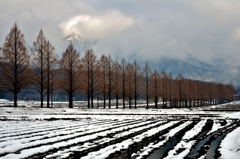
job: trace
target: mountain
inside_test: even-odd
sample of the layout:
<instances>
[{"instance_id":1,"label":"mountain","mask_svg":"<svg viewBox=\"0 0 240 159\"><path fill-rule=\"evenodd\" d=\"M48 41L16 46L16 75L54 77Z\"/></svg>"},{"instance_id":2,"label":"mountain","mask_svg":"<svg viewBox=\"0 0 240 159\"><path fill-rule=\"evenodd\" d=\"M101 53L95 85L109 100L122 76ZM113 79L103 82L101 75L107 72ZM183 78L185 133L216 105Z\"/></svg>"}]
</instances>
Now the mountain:
<instances>
[{"instance_id":1,"label":"mountain","mask_svg":"<svg viewBox=\"0 0 240 159\"><path fill-rule=\"evenodd\" d=\"M148 62L148 63L152 70L156 70L160 73L163 69L166 73L170 73L175 77L176 77L180 74L181 74L186 78L193 78L197 80L212 81L214 80L212 76L213 76L214 72L215 72L219 71L214 67L206 63L200 61L192 57L187 58L189 59L183 60L182 60L174 58L169 58L166 57L162 58L158 59L160 60L151 61L145 61L143 60L139 61L140 66L143 67L144 67L145 63Z\"/></svg>"},{"instance_id":2,"label":"mountain","mask_svg":"<svg viewBox=\"0 0 240 159\"><path fill-rule=\"evenodd\" d=\"M221 74L219 75L219 79L224 82L227 83L231 83L235 86L240 86L240 65L238 61L237 60L230 57L216 57L218 58L214 58L211 63L212 63L212 65L220 70L221 70Z\"/></svg>"},{"instance_id":3,"label":"mountain","mask_svg":"<svg viewBox=\"0 0 240 159\"><path fill-rule=\"evenodd\" d=\"M176 77L181 73L183 77L188 78L205 81L212 82L220 82L225 83L232 84L236 87L240 86L240 69L239 65L234 64L234 66L230 61L226 61L230 59L224 58L217 58L212 60L215 62L208 63L198 60L200 59L195 58L189 54L188 54L186 58L182 60L180 59L165 57L161 58L157 60L141 60L137 63L143 68L146 62L148 63L152 70L156 70L160 73L163 69L167 74L171 72L173 76Z\"/></svg>"},{"instance_id":4,"label":"mountain","mask_svg":"<svg viewBox=\"0 0 240 159\"><path fill-rule=\"evenodd\" d=\"M67 36L63 39L65 41L66 45L66 46L70 44L68 43L72 43L74 47L80 54L84 54L87 49L91 48L91 46L95 43L93 42L87 41L86 39L80 38L82 37L76 34L73 33Z\"/></svg>"},{"instance_id":5,"label":"mountain","mask_svg":"<svg viewBox=\"0 0 240 159\"><path fill-rule=\"evenodd\" d=\"M143 68L146 62L148 63L152 71L156 70L161 73L163 69L167 74L171 73L176 78L180 73L186 78L196 79L197 80L227 83L232 83L236 87L240 87L240 66L238 62L234 59L227 57L221 57L213 58L211 62L209 63L204 62L194 57L188 53L186 58L182 60L181 59L166 57L162 57L158 59L152 60L143 60L137 59L137 53L130 55L126 57L127 61L132 62L136 58L139 65ZM74 47L79 53L84 54L84 52L95 44L95 42L91 42L86 40L82 38L76 34L71 34L64 38L67 46L71 42L74 46ZM122 59L119 55L119 61ZM121 53L116 54L120 55Z\"/></svg>"}]
</instances>

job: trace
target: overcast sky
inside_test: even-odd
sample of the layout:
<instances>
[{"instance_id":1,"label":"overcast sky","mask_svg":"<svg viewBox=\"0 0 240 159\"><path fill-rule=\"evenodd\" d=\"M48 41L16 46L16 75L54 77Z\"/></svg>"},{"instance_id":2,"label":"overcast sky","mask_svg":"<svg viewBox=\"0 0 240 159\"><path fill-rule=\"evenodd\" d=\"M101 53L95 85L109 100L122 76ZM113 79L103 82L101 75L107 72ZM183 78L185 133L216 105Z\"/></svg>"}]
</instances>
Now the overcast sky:
<instances>
[{"instance_id":1,"label":"overcast sky","mask_svg":"<svg viewBox=\"0 0 240 159\"><path fill-rule=\"evenodd\" d=\"M240 0L143 0L54 0L0 0L0 44L2 45L6 36L16 21L19 27L24 34L27 45L32 46L33 41L35 40L40 29L42 28L46 37L55 46L57 54L61 55L65 46L63 40L68 34L75 33L90 41L95 41L93 48L98 55L105 54L109 54L127 57L134 54L138 58L156 59L165 56L169 56L179 58L184 58L188 52L203 61L209 61L215 57L229 57L240 60Z\"/></svg>"}]
</instances>

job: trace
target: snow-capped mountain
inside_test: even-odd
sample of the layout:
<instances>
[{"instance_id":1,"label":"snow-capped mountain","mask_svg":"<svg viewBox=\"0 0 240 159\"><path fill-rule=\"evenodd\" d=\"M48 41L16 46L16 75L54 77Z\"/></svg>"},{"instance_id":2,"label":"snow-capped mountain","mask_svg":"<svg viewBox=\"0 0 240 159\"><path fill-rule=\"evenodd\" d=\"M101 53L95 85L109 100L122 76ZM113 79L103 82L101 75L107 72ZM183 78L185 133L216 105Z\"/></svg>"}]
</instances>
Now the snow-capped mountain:
<instances>
[{"instance_id":1,"label":"snow-capped mountain","mask_svg":"<svg viewBox=\"0 0 240 159\"><path fill-rule=\"evenodd\" d=\"M218 72L217 71L214 67L210 65L196 60L198 59L182 60L174 58L170 58L164 57L165 58L160 58L160 59L153 62L151 61L141 61L140 64L143 68L144 64L144 63L148 62L152 70L156 70L160 73L163 69L167 74L171 73L174 77L176 77L180 74L181 74L186 78L193 78L197 80L213 81L214 80L212 76L213 76L214 72Z\"/></svg>"},{"instance_id":2,"label":"snow-capped mountain","mask_svg":"<svg viewBox=\"0 0 240 159\"><path fill-rule=\"evenodd\" d=\"M201 61L190 54L187 54L187 57L183 60L175 58L163 57L158 59L152 60L144 60L136 59L141 67L143 68L146 62L148 63L152 70L152 71L156 70L161 73L163 69L167 74L171 73L175 78L180 74L182 74L184 78L188 78L205 81L221 82L226 83L232 83L235 87L240 86L240 66L236 60L223 57L214 58L211 63L208 63ZM76 50L81 54L84 54L86 50L92 47L96 42L91 42L84 39L80 36L76 34L71 34L64 38L67 46L71 42ZM136 56L130 55L129 57L125 57L129 61L133 61Z\"/></svg>"},{"instance_id":3,"label":"snow-capped mountain","mask_svg":"<svg viewBox=\"0 0 240 159\"><path fill-rule=\"evenodd\" d=\"M230 57L218 57L212 60L212 65L220 70L221 70L221 75L219 75L219 78L226 83L231 83L235 86L240 86L240 65L238 61L237 60Z\"/></svg>"},{"instance_id":4,"label":"snow-capped mountain","mask_svg":"<svg viewBox=\"0 0 240 159\"><path fill-rule=\"evenodd\" d=\"M210 64L199 60L188 54L187 58L183 60L172 58L165 57L157 60L152 61L142 60L139 61L139 65L143 68L147 61L149 65L153 71L156 70L160 73L163 69L167 74L172 73L173 76L176 77L181 73L183 77L188 78L205 81L221 82L226 83L232 83L235 87L240 86L240 66L236 65L233 65L227 61L225 61L229 59L215 59L212 61L216 61Z\"/></svg>"},{"instance_id":5,"label":"snow-capped mountain","mask_svg":"<svg viewBox=\"0 0 240 159\"><path fill-rule=\"evenodd\" d=\"M66 45L67 45L71 42L76 50L81 54L84 54L87 49L91 48L91 47L93 44L93 42L90 42L85 39L81 38L82 37L76 34L73 33L67 36L63 39L66 43Z\"/></svg>"}]
</instances>

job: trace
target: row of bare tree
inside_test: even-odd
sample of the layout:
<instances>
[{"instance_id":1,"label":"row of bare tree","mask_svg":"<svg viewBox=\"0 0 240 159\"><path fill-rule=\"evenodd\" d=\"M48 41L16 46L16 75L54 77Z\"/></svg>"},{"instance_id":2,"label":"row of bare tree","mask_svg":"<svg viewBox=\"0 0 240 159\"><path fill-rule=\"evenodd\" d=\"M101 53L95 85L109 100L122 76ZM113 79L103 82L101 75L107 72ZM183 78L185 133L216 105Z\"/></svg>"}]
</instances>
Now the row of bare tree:
<instances>
[{"instance_id":1,"label":"row of bare tree","mask_svg":"<svg viewBox=\"0 0 240 159\"><path fill-rule=\"evenodd\" d=\"M93 50L89 48L81 59L80 56L71 43L67 47L59 61L52 45L45 37L41 29L31 50L31 55L28 55L25 43L24 36L21 32L16 23L5 38L5 42L2 48L2 52L0 72L0 82L1 90L14 94L14 106L17 106L17 94L23 89L30 86L34 86L38 91L40 95L41 107L43 107L44 96L47 96L47 107L50 107L50 93L54 90L62 90L69 96L69 108L73 108L73 97L78 93L84 94L88 100L87 108L95 108L94 99L102 99L104 108L108 107L110 108L114 105L117 109L120 105L124 108L128 105L129 108L137 108L137 103L138 99L146 99L146 108L149 108L149 103L154 101L156 109L160 105L166 107L201 106L207 104L215 104L227 99L232 99L235 91L232 85L227 85L219 83L212 83L192 80L183 78L181 74L174 79L171 74L167 75L163 70L160 74L156 70L152 72L147 62L143 69L137 64L136 60L132 63L127 63L123 57L120 63L116 60L115 61L109 56L103 55L98 59ZM116 102L112 103L113 98Z\"/></svg>"}]
</instances>

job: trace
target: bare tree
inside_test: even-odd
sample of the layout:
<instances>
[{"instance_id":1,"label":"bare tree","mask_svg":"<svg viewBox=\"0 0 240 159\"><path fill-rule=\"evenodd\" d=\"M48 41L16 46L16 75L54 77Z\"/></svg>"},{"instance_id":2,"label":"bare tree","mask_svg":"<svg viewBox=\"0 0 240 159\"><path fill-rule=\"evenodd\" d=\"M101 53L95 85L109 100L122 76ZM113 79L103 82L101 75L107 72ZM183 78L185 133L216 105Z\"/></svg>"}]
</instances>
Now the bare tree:
<instances>
[{"instance_id":1,"label":"bare tree","mask_svg":"<svg viewBox=\"0 0 240 159\"><path fill-rule=\"evenodd\" d=\"M50 105L50 97L51 89L53 92L53 84L54 80L53 82L54 76L53 78L54 73L53 72L56 67L57 63L58 63L57 59L57 55L54 52L55 49L54 48L50 42L48 41L46 41L45 50L46 54L45 58L46 62L46 75L47 77L46 84L47 102L47 106L49 109Z\"/></svg>"},{"instance_id":2,"label":"bare tree","mask_svg":"<svg viewBox=\"0 0 240 159\"><path fill-rule=\"evenodd\" d=\"M17 96L20 91L25 88L29 85L29 68L30 62L29 64L30 57L27 53L27 48L26 50L24 36L16 23L15 23L6 37L5 40L2 50L2 56L1 60L2 64L2 68L0 70L1 77L1 81L3 88L4 91L8 91L14 95L14 106L17 107Z\"/></svg>"},{"instance_id":3,"label":"bare tree","mask_svg":"<svg viewBox=\"0 0 240 159\"><path fill-rule=\"evenodd\" d=\"M188 92L189 88L188 79L183 79L183 83L182 87L183 85L182 90L183 98L184 102L184 106L187 107L188 106L188 102L189 90Z\"/></svg>"},{"instance_id":4,"label":"bare tree","mask_svg":"<svg viewBox=\"0 0 240 159\"><path fill-rule=\"evenodd\" d=\"M172 95L172 101L174 106L176 107L180 106L178 105L180 97L179 96L180 92L179 91L179 83L178 85L179 81L178 82L177 78L173 80L172 83L172 90L175 90L171 92L173 93L171 93Z\"/></svg>"},{"instance_id":5,"label":"bare tree","mask_svg":"<svg viewBox=\"0 0 240 159\"><path fill-rule=\"evenodd\" d=\"M225 95L228 100L233 100L234 96L236 93L236 92L232 84L229 84L225 85L225 86L227 90L226 92L227 92Z\"/></svg>"},{"instance_id":6,"label":"bare tree","mask_svg":"<svg viewBox=\"0 0 240 159\"><path fill-rule=\"evenodd\" d=\"M146 107L148 110L149 106L149 98L151 94L150 80L150 76L152 73L152 72L148 64L149 63L146 63L144 68L143 69L143 74L144 82L143 93L145 97L147 106Z\"/></svg>"},{"instance_id":7,"label":"bare tree","mask_svg":"<svg viewBox=\"0 0 240 159\"><path fill-rule=\"evenodd\" d=\"M136 60L135 59L133 64L134 72L134 78L133 76L134 80L133 78L134 84L133 88L134 90L134 107L136 110L137 106L137 100L139 97L141 93L141 88L143 88L139 85L141 85L142 75L141 69L139 65L138 65Z\"/></svg>"},{"instance_id":8,"label":"bare tree","mask_svg":"<svg viewBox=\"0 0 240 159\"><path fill-rule=\"evenodd\" d=\"M166 106L167 108L169 101L170 97L169 96L171 91L170 82L170 81L169 77L166 73L164 78L165 82L165 87L164 91L165 93L165 97L164 101L166 101L165 107Z\"/></svg>"},{"instance_id":9,"label":"bare tree","mask_svg":"<svg viewBox=\"0 0 240 159\"><path fill-rule=\"evenodd\" d=\"M123 105L123 109L125 109L125 104L126 90L126 69L125 71L126 67L126 64L127 66L125 59L123 58L121 62L121 81L122 93L121 91L122 95Z\"/></svg>"},{"instance_id":10,"label":"bare tree","mask_svg":"<svg viewBox=\"0 0 240 159\"><path fill-rule=\"evenodd\" d=\"M80 55L77 52L73 47L72 43L70 43L68 47L64 53L63 54L62 58L59 63L60 63L61 79L61 88L68 94L69 98L69 108L73 108L73 98L76 94L79 89L80 85L79 78L80 58L79 59Z\"/></svg>"},{"instance_id":11,"label":"bare tree","mask_svg":"<svg viewBox=\"0 0 240 159\"><path fill-rule=\"evenodd\" d=\"M130 110L132 105L132 101L134 94L133 94L134 92L133 88L134 78L134 70L133 65L129 63L128 65L127 63L126 70L126 78L127 76L126 83L127 87L126 88L126 94L129 100L129 108Z\"/></svg>"},{"instance_id":12,"label":"bare tree","mask_svg":"<svg viewBox=\"0 0 240 159\"><path fill-rule=\"evenodd\" d=\"M169 101L169 106L172 107L172 94L173 88L172 90L173 81L173 77L171 73L170 72L168 76L169 82L169 99L168 97Z\"/></svg>"},{"instance_id":13,"label":"bare tree","mask_svg":"<svg viewBox=\"0 0 240 159\"><path fill-rule=\"evenodd\" d=\"M52 70L51 71L50 86L51 102L51 107L53 107L54 94L57 93L59 92L57 91L61 88L59 88L60 84L59 79L60 81L59 76L59 71L60 71L57 66L55 68L54 66Z\"/></svg>"},{"instance_id":14,"label":"bare tree","mask_svg":"<svg viewBox=\"0 0 240 159\"><path fill-rule=\"evenodd\" d=\"M114 69L113 73L114 71L113 84L113 89L116 100L116 108L118 109L119 102L120 90L120 81L121 83L120 79L120 75L121 67L117 60L114 62Z\"/></svg>"},{"instance_id":15,"label":"bare tree","mask_svg":"<svg viewBox=\"0 0 240 159\"><path fill-rule=\"evenodd\" d=\"M213 105L213 100L214 96L213 98L214 94L214 84L213 83L209 83L209 88L208 86L209 90L209 99L210 105Z\"/></svg>"},{"instance_id":16,"label":"bare tree","mask_svg":"<svg viewBox=\"0 0 240 159\"><path fill-rule=\"evenodd\" d=\"M160 92L161 90L161 94L163 105L164 108L165 106L165 102L167 98L167 77L168 79L167 75L164 70L161 72L161 88Z\"/></svg>"},{"instance_id":17,"label":"bare tree","mask_svg":"<svg viewBox=\"0 0 240 159\"><path fill-rule=\"evenodd\" d=\"M192 91L193 89L192 94L193 106L195 107L196 106L196 102L198 93L197 88L197 83L198 85L197 81L193 81L192 84Z\"/></svg>"},{"instance_id":18,"label":"bare tree","mask_svg":"<svg viewBox=\"0 0 240 159\"><path fill-rule=\"evenodd\" d=\"M182 107L183 93L183 81L184 79L182 75L180 74L179 74L176 79L178 84L178 86L179 92L178 90L179 94L179 107Z\"/></svg>"},{"instance_id":19,"label":"bare tree","mask_svg":"<svg viewBox=\"0 0 240 159\"><path fill-rule=\"evenodd\" d=\"M107 68L108 60L107 56L103 55L100 58L99 62L100 76L101 74L100 78L101 84L100 89L102 90L100 91L103 96L103 107L106 108L106 104L107 90Z\"/></svg>"},{"instance_id":20,"label":"bare tree","mask_svg":"<svg viewBox=\"0 0 240 159\"><path fill-rule=\"evenodd\" d=\"M160 95L160 76L158 72L157 71L156 69L154 72L154 73L151 74L150 78L150 82L153 92L152 90L152 95L154 99L155 107L156 108L158 108L158 99Z\"/></svg>"},{"instance_id":21,"label":"bare tree","mask_svg":"<svg viewBox=\"0 0 240 159\"><path fill-rule=\"evenodd\" d=\"M33 44L32 55L33 57L32 61L33 69L33 75L31 79L37 90L40 94L40 97L41 107L43 107L43 102L46 89L47 74L46 73L46 62L45 57L46 59L46 53L45 49L46 45L46 40L43 32L42 29L39 32L39 33L36 40Z\"/></svg>"},{"instance_id":22,"label":"bare tree","mask_svg":"<svg viewBox=\"0 0 240 159\"><path fill-rule=\"evenodd\" d=\"M198 89L199 93L199 100L196 102L198 102L198 106L203 106L207 104L209 96L209 90L207 84L207 82L200 81L198 87L199 91Z\"/></svg>"},{"instance_id":23,"label":"bare tree","mask_svg":"<svg viewBox=\"0 0 240 159\"><path fill-rule=\"evenodd\" d=\"M192 107L192 102L194 99L195 92L194 81L191 79L189 79L188 83L189 81L189 91L188 89L189 93L189 97L188 95L189 101L189 106Z\"/></svg>"},{"instance_id":24,"label":"bare tree","mask_svg":"<svg viewBox=\"0 0 240 159\"><path fill-rule=\"evenodd\" d=\"M87 95L88 101L88 108L94 108L93 100L94 96L98 93L98 81L99 77L98 72L98 63L96 55L94 53L93 49L88 49L85 53L83 58L82 59L83 78L83 93Z\"/></svg>"},{"instance_id":25,"label":"bare tree","mask_svg":"<svg viewBox=\"0 0 240 159\"><path fill-rule=\"evenodd\" d=\"M201 99L201 104L203 99L202 96L202 88L203 90L202 82L198 81L197 83L196 81L196 99L197 103L194 103L198 106L199 106L199 102Z\"/></svg>"},{"instance_id":26,"label":"bare tree","mask_svg":"<svg viewBox=\"0 0 240 159\"><path fill-rule=\"evenodd\" d=\"M3 89L4 83L2 83L2 77L3 79L2 75L3 77L2 73L1 75L4 64L4 60L3 62L2 57L0 57L0 91L2 92L5 90ZM0 49L0 55L2 55L1 50L1 46Z\"/></svg>"},{"instance_id":27,"label":"bare tree","mask_svg":"<svg viewBox=\"0 0 240 159\"><path fill-rule=\"evenodd\" d=\"M108 94L109 104L109 108L111 108L111 102L112 94L113 90L112 92L113 86L113 81L112 83L113 77L113 73L114 63L110 55L108 56L107 71L107 82Z\"/></svg>"}]
</instances>

